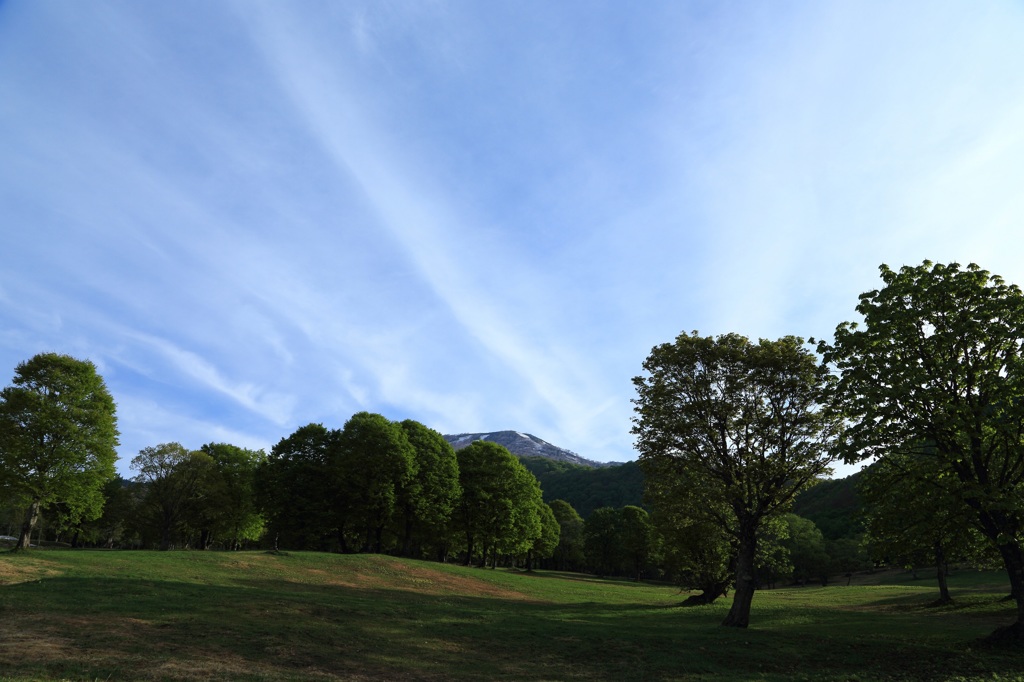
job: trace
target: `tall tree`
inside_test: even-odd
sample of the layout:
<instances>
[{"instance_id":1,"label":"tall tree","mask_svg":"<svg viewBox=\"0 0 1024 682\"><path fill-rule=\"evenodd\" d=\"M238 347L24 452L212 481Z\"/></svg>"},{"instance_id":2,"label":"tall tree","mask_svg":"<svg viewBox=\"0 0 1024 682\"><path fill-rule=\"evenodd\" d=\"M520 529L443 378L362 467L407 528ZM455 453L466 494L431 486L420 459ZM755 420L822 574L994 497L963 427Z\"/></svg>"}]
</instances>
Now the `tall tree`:
<instances>
[{"instance_id":1,"label":"tall tree","mask_svg":"<svg viewBox=\"0 0 1024 682\"><path fill-rule=\"evenodd\" d=\"M633 379L638 392L634 425L641 465L653 475L684 477L688 483L678 493L705 499L709 513L721 515L718 521L722 530L732 535L736 544L735 600L722 625L746 628L756 584L755 567L759 535L766 520L788 511L795 495L829 470L833 457L828 446L837 428L837 420L822 410L830 375L798 337L785 337L776 341L762 340L756 344L737 334L701 338L696 332L679 336L674 343L655 347L643 365L647 375Z\"/></svg>"},{"instance_id":2,"label":"tall tree","mask_svg":"<svg viewBox=\"0 0 1024 682\"><path fill-rule=\"evenodd\" d=\"M790 513L785 515L785 522L788 527L787 537L781 541L782 546L787 550L791 564L792 579L801 584L814 580L826 581L828 576L830 561L823 534L811 520Z\"/></svg>"},{"instance_id":3,"label":"tall tree","mask_svg":"<svg viewBox=\"0 0 1024 682\"><path fill-rule=\"evenodd\" d=\"M187 518L194 514L202 500L200 493L214 463L209 455L197 451L193 452L178 443L167 443L143 449L131 462L131 468L138 472L134 480L144 486L143 508L142 513L147 514L159 535L159 546L161 550L169 550Z\"/></svg>"},{"instance_id":4,"label":"tall tree","mask_svg":"<svg viewBox=\"0 0 1024 682\"><path fill-rule=\"evenodd\" d=\"M560 526L551 507L542 501L538 501L537 508L537 515L540 522L540 532L529 547L526 557L526 571L532 570L534 559L544 559L552 556L559 543L560 533Z\"/></svg>"},{"instance_id":5,"label":"tall tree","mask_svg":"<svg viewBox=\"0 0 1024 682\"><path fill-rule=\"evenodd\" d=\"M952 603L946 578L949 562L979 559L985 548L979 546L984 540L973 525L973 514L956 493L952 477L940 475L935 468L935 458L912 456L901 453L891 453L863 471L858 483L858 489L865 502L865 521L868 542L875 558L913 568L934 565L940 593L938 603Z\"/></svg>"},{"instance_id":6,"label":"tall tree","mask_svg":"<svg viewBox=\"0 0 1024 682\"><path fill-rule=\"evenodd\" d=\"M460 494L457 457L453 448L440 433L414 420L405 420L400 424L414 450L414 474L399 492L402 555L413 555L415 545L432 544L436 550L443 544L443 531L447 526Z\"/></svg>"},{"instance_id":7,"label":"tall tree","mask_svg":"<svg viewBox=\"0 0 1024 682\"><path fill-rule=\"evenodd\" d=\"M484 565L489 557L495 565L498 553L513 554L525 554L542 532L537 508L542 499L540 488L535 477L503 446L487 441L477 441L457 451L460 485L462 494L453 517L453 526L465 539L466 553L465 562L468 566L476 556L480 558L480 565Z\"/></svg>"},{"instance_id":8,"label":"tall tree","mask_svg":"<svg viewBox=\"0 0 1024 682\"><path fill-rule=\"evenodd\" d=\"M558 499L552 501L549 505L559 526L559 540L553 554L553 563L556 570L579 571L584 563L583 546L583 533L584 521L570 503L564 500Z\"/></svg>"},{"instance_id":9,"label":"tall tree","mask_svg":"<svg viewBox=\"0 0 1024 682\"><path fill-rule=\"evenodd\" d=\"M326 539L336 528L334 508L338 505L335 498L338 494L331 468L338 432L329 430L320 424L312 423L301 427L287 437L281 439L272 449L268 457L256 470L255 485L258 508L267 520L268 529L276 550L279 544L294 549L327 550Z\"/></svg>"},{"instance_id":10,"label":"tall tree","mask_svg":"<svg viewBox=\"0 0 1024 682\"><path fill-rule=\"evenodd\" d=\"M621 575L625 559L621 536L622 516L620 510L612 507L602 507L593 511L585 520L583 535L586 560L591 570L599 576Z\"/></svg>"},{"instance_id":11,"label":"tall tree","mask_svg":"<svg viewBox=\"0 0 1024 682\"><path fill-rule=\"evenodd\" d=\"M416 473L415 451L401 425L378 414L359 412L349 419L338 436L336 456L333 464L342 496L339 502L343 509L346 529L342 533L342 541L347 544L343 534L349 530L354 533L353 537L364 551L382 552L383 531L397 510L399 492L410 484Z\"/></svg>"},{"instance_id":12,"label":"tall tree","mask_svg":"<svg viewBox=\"0 0 1024 682\"><path fill-rule=\"evenodd\" d=\"M265 522L256 505L255 486L255 471L267 456L263 450L252 450L225 443L208 443L199 448L212 459L212 468L206 482L205 500L201 510L201 536L199 547L205 550L215 538L219 538L228 549L238 549L242 542L258 540L265 530Z\"/></svg>"},{"instance_id":13,"label":"tall tree","mask_svg":"<svg viewBox=\"0 0 1024 682\"><path fill-rule=\"evenodd\" d=\"M951 477L958 495L973 512L978 528L1000 555L1008 573L1017 608L1017 621L996 636L1024 640L1024 379L1024 296L1019 288L973 264L965 267L924 262L919 266L905 266L896 271L881 265L882 288L862 294L856 309L865 324L845 322L837 327L833 344L822 342L818 348L839 372L839 389L851 422L843 442L847 461L898 454L931 459L937 475Z\"/></svg>"},{"instance_id":14,"label":"tall tree","mask_svg":"<svg viewBox=\"0 0 1024 682\"><path fill-rule=\"evenodd\" d=\"M623 554L629 565L634 581L639 582L644 569L654 559L657 549L657 536L647 511L640 507L632 505L627 505L620 510L620 539Z\"/></svg>"},{"instance_id":15,"label":"tall tree","mask_svg":"<svg viewBox=\"0 0 1024 682\"><path fill-rule=\"evenodd\" d=\"M115 403L93 363L54 353L42 353L16 366L13 384L0 391L0 490L25 510L16 549L27 549L40 511L59 502L70 520L76 521L96 519L102 512L104 484L115 476L117 436Z\"/></svg>"}]
</instances>

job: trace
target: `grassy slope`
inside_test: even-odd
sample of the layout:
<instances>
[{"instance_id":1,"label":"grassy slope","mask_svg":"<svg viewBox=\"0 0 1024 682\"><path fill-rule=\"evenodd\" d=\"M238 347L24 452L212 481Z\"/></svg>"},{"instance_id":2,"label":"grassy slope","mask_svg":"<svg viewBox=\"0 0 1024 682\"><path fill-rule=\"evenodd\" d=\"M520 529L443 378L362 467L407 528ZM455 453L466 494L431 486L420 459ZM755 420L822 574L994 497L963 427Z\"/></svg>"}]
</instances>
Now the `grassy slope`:
<instances>
[{"instance_id":1,"label":"grassy slope","mask_svg":"<svg viewBox=\"0 0 1024 682\"><path fill-rule=\"evenodd\" d=\"M682 597L668 587L599 580L570 574L491 571L365 555L105 552L40 551L29 554L0 554L0 676L6 679L364 679L648 680L933 679L1013 679L1024 667L1024 653L986 649L975 641L1012 618L1012 609L995 601L1008 587L983 573L954 576L956 607L927 608L935 593L934 582L885 578L850 587L800 588L760 592L755 597L752 629L740 631L717 627L729 604L684 610L673 607Z\"/></svg>"}]
</instances>

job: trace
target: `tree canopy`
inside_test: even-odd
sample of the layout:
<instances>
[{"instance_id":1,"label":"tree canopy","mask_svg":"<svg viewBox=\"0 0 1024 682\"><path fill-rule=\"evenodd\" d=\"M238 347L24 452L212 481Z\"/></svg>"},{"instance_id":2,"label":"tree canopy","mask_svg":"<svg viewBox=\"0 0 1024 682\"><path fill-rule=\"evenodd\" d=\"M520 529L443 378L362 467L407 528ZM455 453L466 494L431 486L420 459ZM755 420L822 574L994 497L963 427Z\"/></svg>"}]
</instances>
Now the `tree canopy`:
<instances>
[{"instance_id":1,"label":"tree canopy","mask_svg":"<svg viewBox=\"0 0 1024 682\"><path fill-rule=\"evenodd\" d=\"M459 478L462 494L452 522L465 541L466 559L467 565L478 556L482 565L490 557L493 566L498 554L525 555L542 535L539 507L542 503L541 491L536 479L507 449L495 443L480 440L457 451Z\"/></svg>"},{"instance_id":2,"label":"tree canopy","mask_svg":"<svg viewBox=\"0 0 1024 682\"><path fill-rule=\"evenodd\" d=\"M115 476L116 447L118 440L115 403L92 362L54 353L43 353L17 365L12 385L0 390L0 490L26 510L17 548L28 549L31 534L41 510L59 502L69 520L96 519L102 512L104 484Z\"/></svg>"},{"instance_id":3,"label":"tree canopy","mask_svg":"<svg viewBox=\"0 0 1024 682\"><path fill-rule=\"evenodd\" d=\"M856 309L864 323L844 322L836 328L834 343L819 343L819 349L839 373L838 390L851 423L842 442L847 461L898 454L932 460L936 476L949 477L959 498L973 511L978 528L1002 556L1017 604L1017 621L1006 633L1017 638L1024 636L1024 354L1024 296L1019 288L974 265L923 263L918 266L904 266L897 271L881 265L882 288L862 294Z\"/></svg>"},{"instance_id":4,"label":"tree canopy","mask_svg":"<svg viewBox=\"0 0 1024 682\"><path fill-rule=\"evenodd\" d=\"M828 471L834 458L830 448L839 421L823 409L831 376L797 336L753 343L737 333L705 338L696 333L679 335L674 343L656 346L642 366L648 374L634 378L636 389L634 428L642 468L651 476L678 477L686 483L678 487L677 494L693 497L737 543L734 604L722 625L746 627L756 582L755 569L758 537L766 520L786 512L798 492Z\"/></svg>"}]
</instances>

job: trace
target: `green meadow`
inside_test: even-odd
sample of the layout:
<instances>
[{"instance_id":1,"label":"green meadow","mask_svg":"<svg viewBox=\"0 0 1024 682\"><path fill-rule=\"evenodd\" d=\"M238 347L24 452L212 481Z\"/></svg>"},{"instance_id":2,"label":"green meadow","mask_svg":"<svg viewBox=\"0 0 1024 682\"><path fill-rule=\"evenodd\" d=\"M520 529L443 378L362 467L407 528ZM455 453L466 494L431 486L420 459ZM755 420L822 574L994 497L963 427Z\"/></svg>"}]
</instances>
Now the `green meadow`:
<instances>
[{"instance_id":1,"label":"green meadow","mask_svg":"<svg viewBox=\"0 0 1024 682\"><path fill-rule=\"evenodd\" d=\"M757 592L749 630L718 627L728 608L728 599L709 607L677 608L684 596L671 586L604 580L579 574L479 569L379 556L306 553L144 552L39 550L28 553L0 553L0 679L5 680L460 680L1024 680L1024 652L983 644L984 635L1013 620L1013 606L1000 602L1009 586L999 574L962 571L951 576L955 604L935 608L936 582L893 573L857 576L852 586L785 588Z\"/></svg>"}]
</instances>

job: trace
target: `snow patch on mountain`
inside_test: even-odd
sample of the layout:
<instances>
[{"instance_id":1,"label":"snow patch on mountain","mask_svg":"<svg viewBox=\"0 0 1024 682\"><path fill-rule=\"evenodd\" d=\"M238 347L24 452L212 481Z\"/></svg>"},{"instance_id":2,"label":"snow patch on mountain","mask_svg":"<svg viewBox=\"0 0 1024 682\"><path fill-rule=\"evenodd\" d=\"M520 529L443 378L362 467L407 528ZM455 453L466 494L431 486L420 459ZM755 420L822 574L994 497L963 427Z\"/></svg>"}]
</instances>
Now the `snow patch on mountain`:
<instances>
[{"instance_id":1,"label":"snow patch on mountain","mask_svg":"<svg viewBox=\"0 0 1024 682\"><path fill-rule=\"evenodd\" d=\"M520 456L538 456L573 464L595 468L613 465L587 459L572 451L554 445L531 434L517 431L501 431L499 432L444 435L445 439L457 450L462 448L478 440L484 440L496 443L504 447L514 454Z\"/></svg>"}]
</instances>

